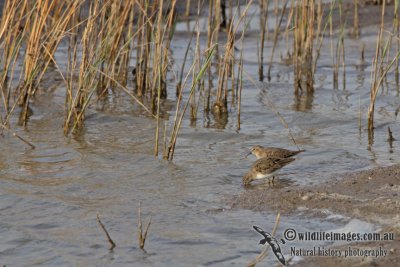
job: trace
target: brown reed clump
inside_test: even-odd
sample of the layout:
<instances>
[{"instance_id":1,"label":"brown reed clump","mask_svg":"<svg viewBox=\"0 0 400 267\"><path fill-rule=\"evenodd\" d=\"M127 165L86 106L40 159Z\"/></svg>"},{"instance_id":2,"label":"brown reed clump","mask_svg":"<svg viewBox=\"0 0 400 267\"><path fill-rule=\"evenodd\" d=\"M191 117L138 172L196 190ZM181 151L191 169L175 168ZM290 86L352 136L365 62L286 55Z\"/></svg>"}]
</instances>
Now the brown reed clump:
<instances>
[{"instance_id":1,"label":"brown reed clump","mask_svg":"<svg viewBox=\"0 0 400 267\"><path fill-rule=\"evenodd\" d=\"M308 94L312 94L314 89L314 73L312 73L313 52L314 38L314 30L315 12L314 7L315 5L314 0L302 0L300 4L295 7L294 20L294 75L295 79L294 84L294 90L296 95L301 94L304 90Z\"/></svg>"},{"instance_id":2,"label":"brown reed clump","mask_svg":"<svg viewBox=\"0 0 400 267\"><path fill-rule=\"evenodd\" d=\"M21 11L24 16L19 18L18 24L22 26L24 33L27 37L24 61L24 72L22 81L19 87L20 93L19 103L23 108L21 114L21 124L27 124L29 104L31 98L35 93L41 80L51 61L54 61L53 55L64 36L70 19L72 14L76 12L80 5L80 1L69 1L69 2L57 0L54 1L46 0L32 1L23 1L20 6L13 6L16 8L21 8Z\"/></svg>"},{"instance_id":3,"label":"brown reed clump","mask_svg":"<svg viewBox=\"0 0 400 267\"><path fill-rule=\"evenodd\" d=\"M385 57L387 57L390 43L388 41L384 43L383 32L384 34L384 17L385 13L386 1L384 0L382 4L382 12L381 23L378 34L375 55L373 62L372 76L370 94L370 102L368 110L367 118L368 122L368 129L370 144L371 144L373 140L374 118L375 103L378 91L380 87L388 72L392 66L398 59L400 52L398 52L394 58L390 62L386 62Z\"/></svg>"}]
</instances>

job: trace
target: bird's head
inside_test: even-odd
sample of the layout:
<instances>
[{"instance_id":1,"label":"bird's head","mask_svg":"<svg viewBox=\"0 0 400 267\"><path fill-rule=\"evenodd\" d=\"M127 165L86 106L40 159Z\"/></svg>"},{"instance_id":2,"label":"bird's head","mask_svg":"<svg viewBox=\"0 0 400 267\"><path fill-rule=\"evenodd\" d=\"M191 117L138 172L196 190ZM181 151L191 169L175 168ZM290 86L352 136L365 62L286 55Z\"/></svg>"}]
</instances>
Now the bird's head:
<instances>
[{"instance_id":1,"label":"bird's head","mask_svg":"<svg viewBox=\"0 0 400 267\"><path fill-rule=\"evenodd\" d=\"M252 154L256 156L258 159L258 155L262 153L263 149L263 147L259 145L256 145L252 147L249 152L246 156L247 157Z\"/></svg>"}]
</instances>

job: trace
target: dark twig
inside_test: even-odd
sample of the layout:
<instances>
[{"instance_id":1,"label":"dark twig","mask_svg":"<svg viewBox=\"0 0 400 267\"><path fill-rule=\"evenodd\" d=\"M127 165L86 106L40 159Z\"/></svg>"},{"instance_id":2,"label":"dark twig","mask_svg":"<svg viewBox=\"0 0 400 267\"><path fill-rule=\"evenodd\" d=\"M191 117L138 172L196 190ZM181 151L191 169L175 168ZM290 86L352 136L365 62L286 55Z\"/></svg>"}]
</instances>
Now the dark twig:
<instances>
[{"instance_id":1,"label":"dark twig","mask_svg":"<svg viewBox=\"0 0 400 267\"><path fill-rule=\"evenodd\" d=\"M393 148L393 141L397 140L393 137L392 132L389 126L388 128L388 137L387 142L388 140L391 151Z\"/></svg>"},{"instance_id":2,"label":"dark twig","mask_svg":"<svg viewBox=\"0 0 400 267\"><path fill-rule=\"evenodd\" d=\"M151 225L152 217L150 217L150 219L146 227L144 234L143 233L142 227L141 210L141 202L139 203L138 216L138 239L139 245L141 249L144 249L144 247L148 232L150 225Z\"/></svg>"},{"instance_id":3,"label":"dark twig","mask_svg":"<svg viewBox=\"0 0 400 267\"><path fill-rule=\"evenodd\" d=\"M108 250L113 250L116 245L112 239L111 238L103 223L102 223L98 214L97 215L97 220L101 227L105 233L109 243L110 243L110 249Z\"/></svg>"},{"instance_id":4,"label":"dark twig","mask_svg":"<svg viewBox=\"0 0 400 267\"><path fill-rule=\"evenodd\" d=\"M33 149L35 149L35 145L34 145L30 142L23 138L19 135L16 133L12 131L2 124L0 124L1 127L6 130L10 132L10 134L11 132L13 136L19 139L23 142L28 145Z\"/></svg>"}]
</instances>

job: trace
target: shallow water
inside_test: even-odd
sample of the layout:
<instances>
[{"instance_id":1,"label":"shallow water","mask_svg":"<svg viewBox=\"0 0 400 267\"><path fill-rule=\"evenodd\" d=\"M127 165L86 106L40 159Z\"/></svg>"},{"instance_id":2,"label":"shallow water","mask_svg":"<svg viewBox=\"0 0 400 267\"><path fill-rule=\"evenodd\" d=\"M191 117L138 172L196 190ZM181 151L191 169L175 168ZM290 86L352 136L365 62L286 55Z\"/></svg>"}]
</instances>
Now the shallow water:
<instances>
[{"instance_id":1,"label":"shallow water","mask_svg":"<svg viewBox=\"0 0 400 267\"><path fill-rule=\"evenodd\" d=\"M231 209L223 200L242 191L241 178L255 158L243 159L251 145L258 144L296 149L289 135L289 131L283 127L271 106L270 101L288 124L299 147L307 150L281 172L276 186L298 186L322 183L332 177L346 172L393 164L399 161L400 152L396 141L392 150L387 141L387 126L391 128L395 136L399 132L396 110L400 105L400 100L393 82L378 96L376 107L376 127L373 147L369 146L365 119L369 101L370 61L364 66L359 66L360 41L347 38L346 43L346 77L345 90L340 76L339 89L333 89L331 63L328 42L324 47L316 77L316 89L313 98L303 98L299 104L293 95L293 70L279 61L278 55L285 52L286 45L282 39L275 60L271 82L257 84L258 88L248 81L244 81L242 104L241 130L237 131L235 107L231 107L228 120L222 123L214 120L213 116L200 113L195 126L185 119L178 140L173 163L157 159L152 155L156 122L121 93L116 92L105 101L91 106L88 111L84 129L79 133L67 138L62 133L63 108L65 89L56 72L48 76L32 107L33 113L26 128L14 129L37 146L33 151L8 133L1 138L0 163L0 264L13 266L243 266L255 257L262 249L258 242L261 236L252 229L252 225L258 225L269 232L273 227L277 215L273 212L257 212ZM329 213L311 217L299 209L298 214L281 217L277 235L281 235L284 228L294 228L299 231L337 229L348 223L351 218L333 216ZM245 43L246 72L257 80L256 35L250 32ZM153 217L144 252L137 247L137 208L141 201L144 222ZM178 71L189 36L180 33L172 44L173 56ZM162 103L163 116L171 127L174 114L174 84L171 82L169 99ZM375 28L363 30L363 41L367 43L366 59L372 58L375 38ZM97 213L100 217L117 245L113 252L108 250L108 243L96 219ZM61 47L56 56L57 62L65 62L64 53L67 47ZM277 264L273 257L267 257L268 264ZM267 42L266 54L271 51L271 42ZM359 130L359 113L361 109L362 126ZM16 125L17 117L12 119L12 125ZM394 81L391 73L388 80Z\"/></svg>"}]
</instances>

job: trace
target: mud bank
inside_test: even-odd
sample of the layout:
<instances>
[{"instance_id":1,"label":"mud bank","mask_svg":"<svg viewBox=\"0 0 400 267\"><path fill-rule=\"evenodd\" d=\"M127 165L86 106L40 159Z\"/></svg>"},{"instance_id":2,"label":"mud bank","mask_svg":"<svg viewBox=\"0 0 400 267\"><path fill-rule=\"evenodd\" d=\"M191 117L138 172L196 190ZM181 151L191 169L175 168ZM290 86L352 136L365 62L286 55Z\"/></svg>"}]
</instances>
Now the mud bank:
<instances>
[{"instance_id":1,"label":"mud bank","mask_svg":"<svg viewBox=\"0 0 400 267\"><path fill-rule=\"evenodd\" d=\"M327 258L315 257L306 259L294 266L395 266L396 262L400 261L400 242L399 238L400 234L400 164L388 167L381 167L370 170L352 173L339 177L333 177L327 182L318 186L295 187L280 187L279 179L272 185L258 184L244 189L242 193L229 200L232 208L240 208L258 211L274 211L283 214L295 214L300 210L310 214L313 218L327 211L338 214L380 225L382 232L391 232L395 234L395 241L352 243L352 247L367 249L380 247L389 251L388 255L382 258L356 257L343 259L338 257Z\"/></svg>"}]
</instances>

